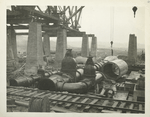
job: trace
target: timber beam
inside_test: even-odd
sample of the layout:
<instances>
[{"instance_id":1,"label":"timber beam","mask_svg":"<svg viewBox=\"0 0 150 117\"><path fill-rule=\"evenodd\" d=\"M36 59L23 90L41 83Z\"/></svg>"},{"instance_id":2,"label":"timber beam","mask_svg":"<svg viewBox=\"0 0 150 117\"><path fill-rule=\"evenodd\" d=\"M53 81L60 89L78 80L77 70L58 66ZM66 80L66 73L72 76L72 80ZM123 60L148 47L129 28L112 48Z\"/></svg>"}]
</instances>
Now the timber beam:
<instances>
[{"instance_id":1,"label":"timber beam","mask_svg":"<svg viewBox=\"0 0 150 117\"><path fill-rule=\"evenodd\" d=\"M42 31L47 31L58 30L60 28L66 28L64 29L72 31L77 32L81 32L78 30L69 28L69 27L61 25L42 25ZM13 26L14 29L24 30L25 29L29 29L29 25L25 26L26 25L19 25L17 26Z\"/></svg>"},{"instance_id":2,"label":"timber beam","mask_svg":"<svg viewBox=\"0 0 150 117\"><path fill-rule=\"evenodd\" d=\"M28 18L7 18L7 24L24 24L29 23L33 21L39 22L42 23L56 23L57 21L56 20L52 20L42 19L43 18L39 19L34 19L30 17L26 17Z\"/></svg>"},{"instance_id":3,"label":"timber beam","mask_svg":"<svg viewBox=\"0 0 150 117\"><path fill-rule=\"evenodd\" d=\"M49 25L42 25L42 31L47 31L56 30L61 26ZM29 29L29 25L24 26L26 25L22 26L24 25L19 25L17 26L13 26L13 29L20 30Z\"/></svg>"},{"instance_id":4,"label":"timber beam","mask_svg":"<svg viewBox=\"0 0 150 117\"><path fill-rule=\"evenodd\" d=\"M85 32L76 33L74 32L67 32L67 37L82 37ZM51 37L57 37L57 32L52 32L54 33L49 33L47 34ZM28 33L16 33L16 35L28 35ZM95 35L93 34L88 34L87 33L88 37L93 37ZM41 35L44 36L44 33Z\"/></svg>"},{"instance_id":5,"label":"timber beam","mask_svg":"<svg viewBox=\"0 0 150 117\"><path fill-rule=\"evenodd\" d=\"M82 37L84 33L85 35L85 32L84 32L67 32L67 37ZM57 31L53 32L55 31L47 33L50 37L57 37ZM16 35L28 35L28 33L16 33ZM44 36L44 33L42 33L42 36Z\"/></svg>"},{"instance_id":6,"label":"timber beam","mask_svg":"<svg viewBox=\"0 0 150 117\"><path fill-rule=\"evenodd\" d=\"M24 10L28 12L30 12L34 15L40 17L50 20L60 21L60 19L52 15L50 15L37 11L38 10L34 10L27 8L21 7L17 10Z\"/></svg>"}]
</instances>

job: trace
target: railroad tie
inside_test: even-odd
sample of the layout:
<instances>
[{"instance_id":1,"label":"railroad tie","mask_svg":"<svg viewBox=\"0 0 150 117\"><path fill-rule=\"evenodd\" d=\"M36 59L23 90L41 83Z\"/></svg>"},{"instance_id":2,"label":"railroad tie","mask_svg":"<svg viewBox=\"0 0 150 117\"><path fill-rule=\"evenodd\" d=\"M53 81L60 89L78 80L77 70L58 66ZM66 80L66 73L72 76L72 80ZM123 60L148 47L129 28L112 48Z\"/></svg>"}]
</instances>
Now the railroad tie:
<instances>
[{"instance_id":1,"label":"railroad tie","mask_svg":"<svg viewBox=\"0 0 150 117\"><path fill-rule=\"evenodd\" d=\"M13 91L7 94L16 94L16 93L24 91L25 90L17 90Z\"/></svg>"},{"instance_id":2,"label":"railroad tie","mask_svg":"<svg viewBox=\"0 0 150 117\"><path fill-rule=\"evenodd\" d=\"M72 96L69 96L63 100L63 102L60 102L59 101L58 105L62 105L64 101L65 102L67 102L70 98L71 100Z\"/></svg>"},{"instance_id":3,"label":"railroad tie","mask_svg":"<svg viewBox=\"0 0 150 117\"><path fill-rule=\"evenodd\" d=\"M55 105L57 102L55 99L59 98L59 97L63 95L60 94L56 96L51 98L53 100L55 100L56 101L52 101L52 105Z\"/></svg>"},{"instance_id":4,"label":"railroad tie","mask_svg":"<svg viewBox=\"0 0 150 117\"><path fill-rule=\"evenodd\" d=\"M83 106L81 105L83 104L87 102L89 99L90 98L86 98L80 102L83 103L81 104L79 104L78 103L77 108L81 108Z\"/></svg>"},{"instance_id":5,"label":"railroad tie","mask_svg":"<svg viewBox=\"0 0 150 117\"><path fill-rule=\"evenodd\" d=\"M44 92L40 93L39 93L33 96L33 97L37 97L46 93Z\"/></svg>"},{"instance_id":6,"label":"railroad tie","mask_svg":"<svg viewBox=\"0 0 150 117\"><path fill-rule=\"evenodd\" d=\"M22 93L18 93L18 95L22 96L26 96L25 95L32 92L31 89L30 91L26 91Z\"/></svg>"},{"instance_id":7,"label":"railroad tie","mask_svg":"<svg viewBox=\"0 0 150 117\"><path fill-rule=\"evenodd\" d=\"M91 105L94 104L100 100L96 99L93 99L95 100L91 100L93 101L89 103L90 104L86 106L83 111L86 112L91 108L90 103Z\"/></svg>"},{"instance_id":8,"label":"railroad tie","mask_svg":"<svg viewBox=\"0 0 150 117\"><path fill-rule=\"evenodd\" d=\"M130 104L129 109L133 109L134 108L134 104L132 102L131 105Z\"/></svg>"},{"instance_id":9,"label":"railroad tie","mask_svg":"<svg viewBox=\"0 0 150 117\"><path fill-rule=\"evenodd\" d=\"M69 107L73 104L71 103L67 103L65 106L65 108L71 108ZM81 98L79 97L77 97L75 98L70 102L75 102Z\"/></svg>"},{"instance_id":10,"label":"railroad tie","mask_svg":"<svg viewBox=\"0 0 150 117\"><path fill-rule=\"evenodd\" d=\"M37 93L37 91L34 91L30 93L25 96L29 96L29 97Z\"/></svg>"},{"instance_id":11,"label":"railroad tie","mask_svg":"<svg viewBox=\"0 0 150 117\"><path fill-rule=\"evenodd\" d=\"M120 101L115 101L112 106L114 108L116 108L119 102Z\"/></svg>"},{"instance_id":12,"label":"railroad tie","mask_svg":"<svg viewBox=\"0 0 150 117\"><path fill-rule=\"evenodd\" d=\"M104 103L103 101L102 106L106 106L109 102L109 100L104 100Z\"/></svg>"},{"instance_id":13,"label":"railroad tie","mask_svg":"<svg viewBox=\"0 0 150 117\"><path fill-rule=\"evenodd\" d=\"M18 92L12 95L23 96L24 92L25 93L27 92L23 90L24 91Z\"/></svg>"},{"instance_id":14,"label":"railroad tie","mask_svg":"<svg viewBox=\"0 0 150 117\"><path fill-rule=\"evenodd\" d=\"M120 107L122 111L120 112L124 113L126 112L123 108L125 107L126 103L127 102L121 102L120 106L119 104L119 109ZM119 111L119 110L118 109L118 111Z\"/></svg>"},{"instance_id":15,"label":"railroad tie","mask_svg":"<svg viewBox=\"0 0 150 117\"><path fill-rule=\"evenodd\" d=\"M126 104L126 102L122 102L119 107L120 108L124 108Z\"/></svg>"},{"instance_id":16,"label":"railroad tie","mask_svg":"<svg viewBox=\"0 0 150 117\"><path fill-rule=\"evenodd\" d=\"M139 110L142 110L142 104L139 104Z\"/></svg>"},{"instance_id":17,"label":"railroad tie","mask_svg":"<svg viewBox=\"0 0 150 117\"><path fill-rule=\"evenodd\" d=\"M67 97L67 95L63 95L62 97L57 100L62 100ZM61 106L63 102L58 102L57 105L60 106Z\"/></svg>"},{"instance_id":18,"label":"railroad tie","mask_svg":"<svg viewBox=\"0 0 150 117\"><path fill-rule=\"evenodd\" d=\"M42 98L46 96L49 96L53 93L48 93L46 94L38 97Z\"/></svg>"},{"instance_id":19,"label":"railroad tie","mask_svg":"<svg viewBox=\"0 0 150 117\"><path fill-rule=\"evenodd\" d=\"M7 90L7 94L8 94L13 91L18 91L18 89L9 89L11 90Z\"/></svg>"}]
</instances>

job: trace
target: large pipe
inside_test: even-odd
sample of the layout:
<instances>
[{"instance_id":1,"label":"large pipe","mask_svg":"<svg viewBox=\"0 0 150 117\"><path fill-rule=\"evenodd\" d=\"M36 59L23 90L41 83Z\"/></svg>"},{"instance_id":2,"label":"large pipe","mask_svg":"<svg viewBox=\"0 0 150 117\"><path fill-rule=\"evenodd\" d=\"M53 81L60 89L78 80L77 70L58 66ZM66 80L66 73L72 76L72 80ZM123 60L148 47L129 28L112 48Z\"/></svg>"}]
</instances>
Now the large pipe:
<instances>
[{"instance_id":1,"label":"large pipe","mask_svg":"<svg viewBox=\"0 0 150 117\"><path fill-rule=\"evenodd\" d=\"M35 82L44 77L48 77L57 73L59 72L57 71L47 71L40 69L38 71L38 75L36 76L27 76L23 75L16 78L12 78L8 81L10 81L10 86L23 86L27 87L33 85Z\"/></svg>"},{"instance_id":2,"label":"large pipe","mask_svg":"<svg viewBox=\"0 0 150 117\"><path fill-rule=\"evenodd\" d=\"M108 62L105 64L104 65L102 69L103 72L106 77L106 78L114 80L116 80L122 76L122 75L126 74L128 70L128 66L126 62L120 59L115 59L117 60L114 60L110 62Z\"/></svg>"},{"instance_id":3,"label":"large pipe","mask_svg":"<svg viewBox=\"0 0 150 117\"><path fill-rule=\"evenodd\" d=\"M27 87L30 86L41 78L40 76L32 76L34 77L24 76L25 75L15 78L11 78L10 81L10 86L23 86Z\"/></svg>"},{"instance_id":4,"label":"large pipe","mask_svg":"<svg viewBox=\"0 0 150 117\"><path fill-rule=\"evenodd\" d=\"M110 62L118 59L117 56L107 56L104 60L100 62L95 64L94 67L96 71L98 71L102 72L102 69L103 65L107 63L108 62Z\"/></svg>"},{"instance_id":5,"label":"large pipe","mask_svg":"<svg viewBox=\"0 0 150 117\"><path fill-rule=\"evenodd\" d=\"M57 88L56 83L57 85L58 80L60 82L71 82L72 76L69 75L64 73L57 73L59 74L55 74L51 76L48 78L44 78L40 79L38 86L39 89L44 90L56 90ZM77 82L81 80L82 80L83 73L83 69L78 69L76 72L76 80Z\"/></svg>"},{"instance_id":6,"label":"large pipe","mask_svg":"<svg viewBox=\"0 0 150 117\"><path fill-rule=\"evenodd\" d=\"M57 90L62 91L66 91L72 93L84 93L88 92L88 88L89 89L93 86L91 85L95 82L91 79L88 79L86 78L81 81L76 83L70 83L58 82L57 85Z\"/></svg>"},{"instance_id":7,"label":"large pipe","mask_svg":"<svg viewBox=\"0 0 150 117\"><path fill-rule=\"evenodd\" d=\"M39 82L38 88L42 90L60 91L67 91L73 93L86 93L90 87L98 83L103 79L103 75L100 73L99 72L97 73L96 74L95 80L88 78L88 79L86 78L82 80L81 79L80 73L81 74L83 73L83 69L79 69L77 73L76 71L76 77L77 77L79 82L73 83L70 82L70 77L66 75L67 76L63 75L62 76L60 75L53 75L49 78L48 79L44 78L46 79L41 79Z\"/></svg>"}]
</instances>

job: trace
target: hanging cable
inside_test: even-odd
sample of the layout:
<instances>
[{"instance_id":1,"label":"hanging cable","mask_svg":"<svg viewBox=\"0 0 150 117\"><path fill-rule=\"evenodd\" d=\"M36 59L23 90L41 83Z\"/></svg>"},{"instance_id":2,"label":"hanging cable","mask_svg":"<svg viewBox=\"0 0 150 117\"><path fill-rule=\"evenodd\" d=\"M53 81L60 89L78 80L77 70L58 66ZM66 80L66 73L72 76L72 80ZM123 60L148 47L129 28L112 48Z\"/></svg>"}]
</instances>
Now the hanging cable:
<instances>
[{"instance_id":1,"label":"hanging cable","mask_svg":"<svg viewBox=\"0 0 150 117\"><path fill-rule=\"evenodd\" d=\"M111 8L110 9L110 38L111 50L111 54L113 57L113 45L114 31L114 7L113 7Z\"/></svg>"}]
</instances>

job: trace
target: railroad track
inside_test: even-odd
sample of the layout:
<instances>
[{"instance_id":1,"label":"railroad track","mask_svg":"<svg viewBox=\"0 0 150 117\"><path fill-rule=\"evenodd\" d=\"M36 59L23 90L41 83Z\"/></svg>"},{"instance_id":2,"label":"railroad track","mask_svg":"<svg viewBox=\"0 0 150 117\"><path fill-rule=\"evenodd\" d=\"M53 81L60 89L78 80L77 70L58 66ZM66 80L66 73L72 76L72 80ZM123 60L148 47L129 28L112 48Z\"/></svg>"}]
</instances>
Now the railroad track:
<instances>
[{"instance_id":1,"label":"railroad track","mask_svg":"<svg viewBox=\"0 0 150 117\"><path fill-rule=\"evenodd\" d=\"M20 100L28 103L31 98L33 97L38 98L42 98L46 96L48 96L50 103L51 108L57 108L59 111L58 107L59 108L72 111L73 112L97 112L95 113L109 111L113 112L128 113L145 113L145 103L143 102L136 102L125 100L118 100L110 98L101 97L95 96L91 96L84 94L75 94L63 92L47 91L40 90L36 88L30 88L20 87L8 86L7 89L7 96L11 98L16 98L16 100Z\"/></svg>"}]
</instances>

